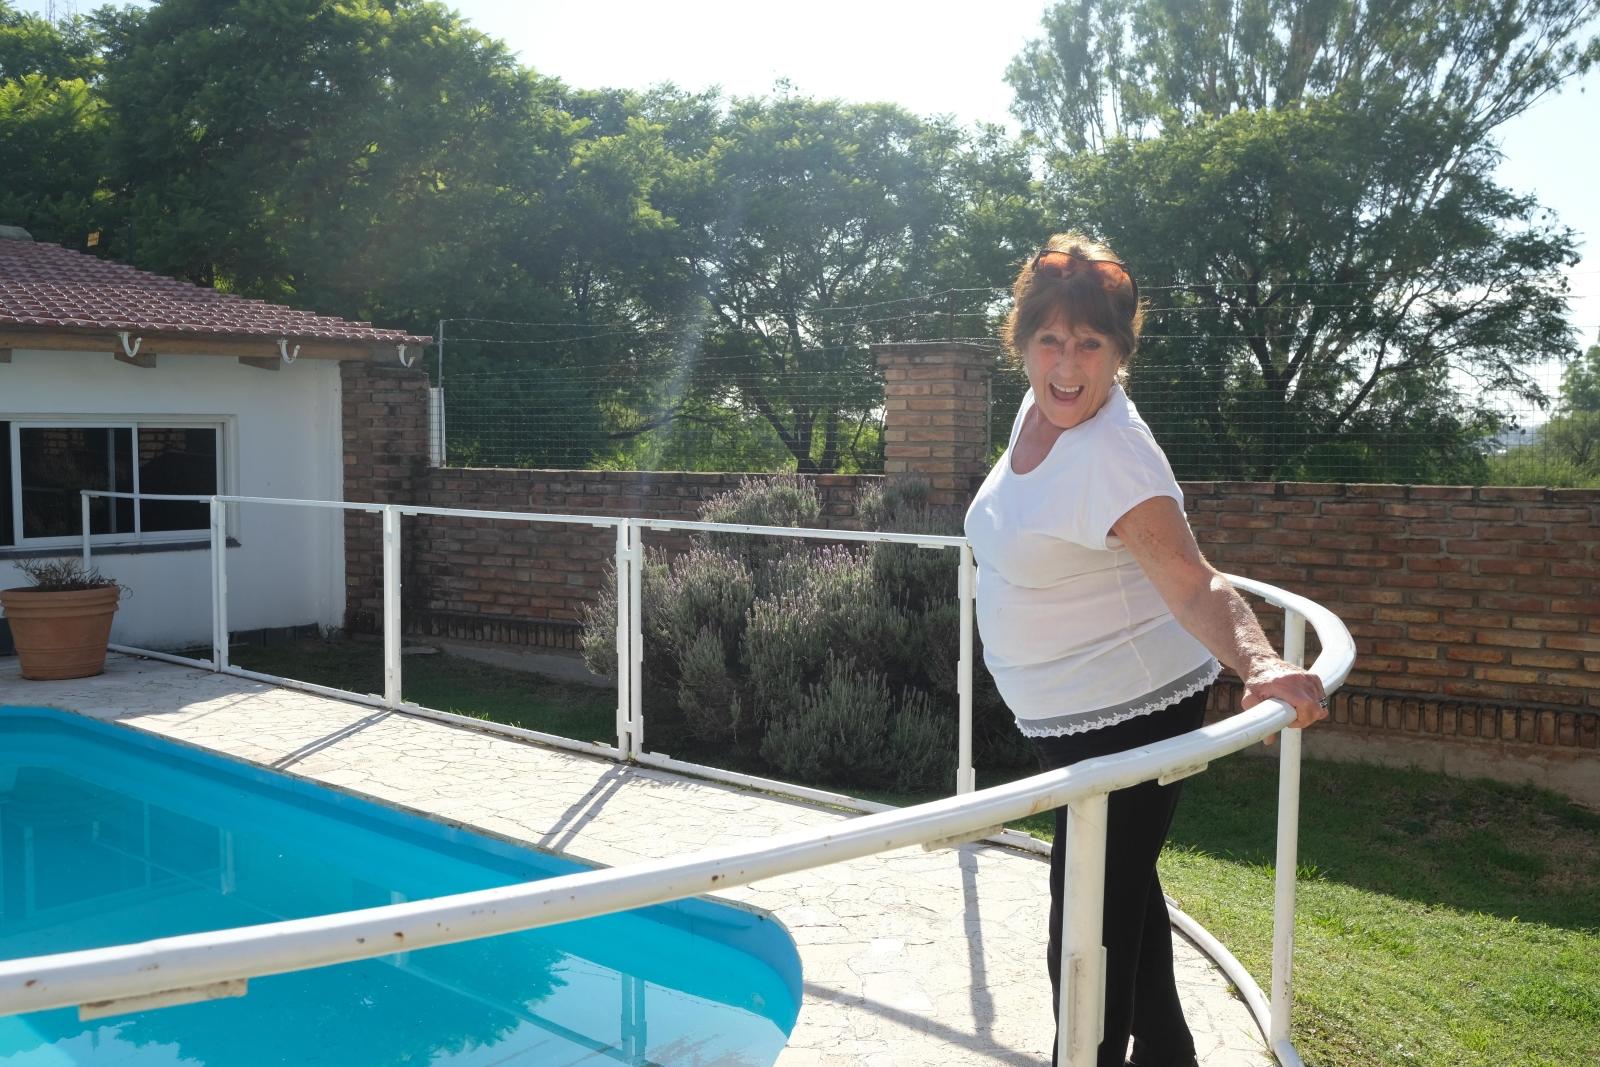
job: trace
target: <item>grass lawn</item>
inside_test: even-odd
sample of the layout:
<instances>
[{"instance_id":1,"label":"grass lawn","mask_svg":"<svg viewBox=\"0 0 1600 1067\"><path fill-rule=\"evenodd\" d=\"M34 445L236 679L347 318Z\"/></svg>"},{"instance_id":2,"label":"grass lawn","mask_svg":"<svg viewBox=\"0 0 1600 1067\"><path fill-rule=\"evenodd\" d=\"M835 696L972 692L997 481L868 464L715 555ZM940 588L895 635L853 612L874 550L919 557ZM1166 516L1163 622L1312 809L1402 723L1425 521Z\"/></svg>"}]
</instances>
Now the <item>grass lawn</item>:
<instances>
[{"instance_id":1,"label":"grass lawn","mask_svg":"<svg viewBox=\"0 0 1600 1067\"><path fill-rule=\"evenodd\" d=\"M548 680L538 676L501 669L459 657L442 654L404 656L402 667L402 698L422 706L582 740L616 743L615 693L589 686ZM383 693L382 645L376 642L309 640L230 648L230 660L238 667L362 693Z\"/></svg>"},{"instance_id":2,"label":"grass lawn","mask_svg":"<svg viewBox=\"0 0 1600 1067\"><path fill-rule=\"evenodd\" d=\"M1312 1067L1354 1067L1367 1064L1486 1065L1600 1065L1600 817L1547 792L1370 767L1309 762L1304 767L1296 944L1295 1044ZM1160 871L1168 893L1230 948L1266 988L1270 965L1276 762L1239 755L1188 781ZM405 659L405 697L428 706L583 739L611 739L615 698L610 692L543 681L445 655ZM381 649L375 644L308 642L235 651L239 665L363 692L381 689ZM718 756L656 730L650 747L687 759L719 765ZM1018 826L1048 839L1052 823L1043 815Z\"/></svg>"},{"instance_id":3,"label":"grass lawn","mask_svg":"<svg viewBox=\"0 0 1600 1067\"><path fill-rule=\"evenodd\" d=\"M1296 1012L1292 1035L1307 1064L1553 1065L1600 1064L1600 817L1546 791L1363 766L1311 762L1304 765L1296 939ZM1181 906L1227 944L1265 988L1270 970L1276 762L1238 756L1189 781L1161 867L1162 882Z\"/></svg>"}]
</instances>

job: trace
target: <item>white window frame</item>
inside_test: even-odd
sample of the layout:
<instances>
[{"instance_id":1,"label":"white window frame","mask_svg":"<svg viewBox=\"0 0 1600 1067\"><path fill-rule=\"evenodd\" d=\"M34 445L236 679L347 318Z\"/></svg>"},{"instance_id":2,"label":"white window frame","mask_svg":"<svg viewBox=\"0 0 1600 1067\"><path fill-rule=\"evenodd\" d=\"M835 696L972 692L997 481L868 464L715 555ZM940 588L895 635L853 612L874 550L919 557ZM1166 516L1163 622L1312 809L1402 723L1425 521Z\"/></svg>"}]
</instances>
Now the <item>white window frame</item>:
<instances>
[{"instance_id":1,"label":"white window frame","mask_svg":"<svg viewBox=\"0 0 1600 1067\"><path fill-rule=\"evenodd\" d=\"M192 542L206 538L209 527L203 526L190 530L143 533L139 493L138 432L140 428L209 429L216 434L216 485L218 494L226 494L227 456L229 452L229 419L187 416L36 416L0 414L0 418L9 422L11 465L5 476L11 478L13 543L0 549L53 549L82 545L82 536L76 532L68 536L28 537L24 533L20 435L23 429L91 428L112 430L129 429L131 433L135 455L132 464L134 531L91 535L90 542L96 545L117 545Z\"/></svg>"}]
</instances>

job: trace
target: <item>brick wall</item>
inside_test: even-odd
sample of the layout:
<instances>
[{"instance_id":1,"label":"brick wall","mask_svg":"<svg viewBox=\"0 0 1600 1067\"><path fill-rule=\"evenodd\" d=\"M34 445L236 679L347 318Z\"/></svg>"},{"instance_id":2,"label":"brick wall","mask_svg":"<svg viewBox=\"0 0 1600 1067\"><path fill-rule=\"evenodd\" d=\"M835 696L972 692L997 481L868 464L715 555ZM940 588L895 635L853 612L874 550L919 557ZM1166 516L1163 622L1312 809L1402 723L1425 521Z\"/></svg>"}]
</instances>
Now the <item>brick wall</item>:
<instances>
[{"instance_id":1,"label":"brick wall","mask_svg":"<svg viewBox=\"0 0 1600 1067\"><path fill-rule=\"evenodd\" d=\"M1266 581L1309 597L1336 612L1349 628L1359 653L1347 686L1334 702L1334 719L1353 728L1449 738L1496 740L1593 751L1600 740L1600 490L1276 483L1192 483L1185 485L1190 522L1205 553L1219 568Z\"/></svg>"},{"instance_id":2,"label":"brick wall","mask_svg":"<svg viewBox=\"0 0 1600 1067\"><path fill-rule=\"evenodd\" d=\"M341 407L344 448L344 500L355 502L392 503L421 503L419 480L428 470L427 373L419 367L408 369L393 365L351 361L341 363ZM371 633L381 630L382 606L381 526L377 515L346 512L346 596L345 625L348 630Z\"/></svg>"},{"instance_id":3,"label":"brick wall","mask_svg":"<svg viewBox=\"0 0 1600 1067\"><path fill-rule=\"evenodd\" d=\"M1600 795L1600 491L1299 483L1187 483L1189 518L1202 549L1220 568L1279 585L1328 606L1348 624L1358 649L1356 668L1332 708L1346 738L1379 738L1384 757L1428 765L1432 754L1460 741L1498 761L1507 751L1523 760L1565 760L1568 792L1600 799ZM743 475L724 474L427 469L426 380L418 371L349 363L345 367L346 499L500 510L692 520L703 500L736 484ZM572 645L584 605L593 599L614 554L614 533L582 527L516 527L500 522L421 518L406 520L404 597L409 631L511 643ZM914 348L886 354L885 371L903 371L888 386L890 423L913 417L891 476L940 476L955 500L972 477L971 404L987 387L985 366L970 353ZM352 515L347 522L348 625L357 631L375 629L381 603L381 563L374 519ZM854 525L852 498L868 477L819 477L828 524ZM918 439L938 432L952 439L951 448ZM1406 738L1429 742L1425 749L1406 750ZM1218 706L1231 705L1237 694L1222 691ZM1270 631L1276 629L1276 612L1262 612ZM1474 773L1499 773L1468 762Z\"/></svg>"},{"instance_id":4,"label":"brick wall","mask_svg":"<svg viewBox=\"0 0 1600 1067\"><path fill-rule=\"evenodd\" d=\"M1460 704L1600 710L1600 491L1295 483L1203 483L1185 483L1190 521L1204 552L1221 568L1282 586L1326 605L1344 620L1356 641L1359 660L1348 682L1352 691L1441 698ZM433 612L494 614L569 622L578 619L612 561L613 532L573 526L517 527L489 520L407 519L408 606ZM445 469L420 471L414 501L440 507L693 520L704 500L737 484L744 475L526 470ZM853 496L876 478L834 475L817 478L829 525L854 526ZM1262 612L1274 632L1276 615Z\"/></svg>"},{"instance_id":5,"label":"brick wall","mask_svg":"<svg viewBox=\"0 0 1600 1067\"><path fill-rule=\"evenodd\" d=\"M571 629L597 594L615 556L615 531L579 525L524 525L488 520L419 517L406 520L406 610L408 630L422 634L520 644L571 646L576 638ZM418 502L439 507L695 521L704 501L737 485L746 474L469 469L428 470L419 481ZM815 479L823 504L824 523L832 528L855 528L855 495L863 485L879 480L872 476L825 475ZM684 538L658 532L647 535L646 546L682 545Z\"/></svg>"},{"instance_id":6,"label":"brick wall","mask_svg":"<svg viewBox=\"0 0 1600 1067\"><path fill-rule=\"evenodd\" d=\"M884 467L886 476L912 475L928 483L931 501L940 505L965 504L988 471L988 386L995 358L992 348L963 342L938 341L875 345L871 348L883 375L885 388Z\"/></svg>"}]
</instances>

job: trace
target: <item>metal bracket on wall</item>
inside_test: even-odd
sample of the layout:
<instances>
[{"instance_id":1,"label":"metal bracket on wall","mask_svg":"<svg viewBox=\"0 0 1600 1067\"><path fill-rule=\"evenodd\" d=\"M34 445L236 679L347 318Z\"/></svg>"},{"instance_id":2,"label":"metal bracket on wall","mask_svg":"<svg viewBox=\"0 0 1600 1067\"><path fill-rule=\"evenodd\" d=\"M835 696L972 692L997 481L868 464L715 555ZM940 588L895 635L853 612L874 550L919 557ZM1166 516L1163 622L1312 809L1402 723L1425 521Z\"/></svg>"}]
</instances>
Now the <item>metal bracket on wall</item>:
<instances>
[{"instance_id":1,"label":"metal bracket on wall","mask_svg":"<svg viewBox=\"0 0 1600 1067\"><path fill-rule=\"evenodd\" d=\"M130 345L130 334L126 331L120 331L117 335L120 342L121 350L112 353L117 361L142 368L153 368L156 364L155 352L141 352L142 342L142 337L133 338Z\"/></svg>"}]
</instances>

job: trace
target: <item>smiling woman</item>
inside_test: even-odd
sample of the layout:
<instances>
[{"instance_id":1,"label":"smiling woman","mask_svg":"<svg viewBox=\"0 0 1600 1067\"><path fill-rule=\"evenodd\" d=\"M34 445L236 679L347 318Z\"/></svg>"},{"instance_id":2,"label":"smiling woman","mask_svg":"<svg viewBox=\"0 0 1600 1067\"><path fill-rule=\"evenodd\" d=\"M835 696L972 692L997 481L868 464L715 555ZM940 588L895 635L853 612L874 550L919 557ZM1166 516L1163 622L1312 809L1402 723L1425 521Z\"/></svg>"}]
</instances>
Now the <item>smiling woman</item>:
<instances>
[{"instance_id":1,"label":"smiling woman","mask_svg":"<svg viewBox=\"0 0 1600 1067\"><path fill-rule=\"evenodd\" d=\"M1056 235L1018 274L1004 339L1026 368L1029 384L1007 450L984 481L967 515L966 528L979 569L977 616L990 672L1045 771L1166 740L1200 727L1219 661L1245 678L1244 707L1275 696L1295 707L1302 727L1328 715L1320 681L1276 656L1247 605L1201 555L1182 513L1182 495L1165 456L1119 381L1138 340L1142 314L1134 275L1108 247L1077 234ZM1101 937L1106 953L1104 1037L1097 1058L1102 1067L1120 1067L1133 1039L1131 1064L1185 1067L1197 1061L1174 984L1169 919L1155 865L1176 808L1178 785L1149 782L1111 794L1108 810L1105 905ZM1052 849L1049 968L1059 1001L1065 853ZM1057 840L1066 840L1067 810L1056 811Z\"/></svg>"},{"instance_id":2,"label":"smiling woman","mask_svg":"<svg viewBox=\"0 0 1600 1067\"><path fill-rule=\"evenodd\" d=\"M1126 380L1126 365L1135 350L1143 316L1133 275L1109 247L1076 233L1055 236L1020 274L1013 291L1014 309L1003 330L1003 341L1022 358L1033 400L1013 462L1018 473L1027 473L1041 462L1061 431L1083 424L1103 407L1114 385Z\"/></svg>"}]
</instances>

